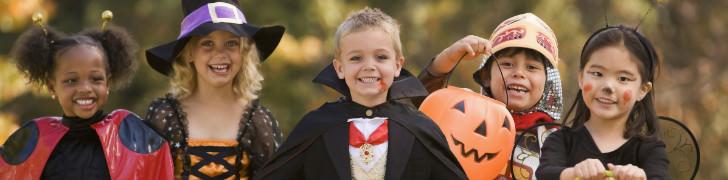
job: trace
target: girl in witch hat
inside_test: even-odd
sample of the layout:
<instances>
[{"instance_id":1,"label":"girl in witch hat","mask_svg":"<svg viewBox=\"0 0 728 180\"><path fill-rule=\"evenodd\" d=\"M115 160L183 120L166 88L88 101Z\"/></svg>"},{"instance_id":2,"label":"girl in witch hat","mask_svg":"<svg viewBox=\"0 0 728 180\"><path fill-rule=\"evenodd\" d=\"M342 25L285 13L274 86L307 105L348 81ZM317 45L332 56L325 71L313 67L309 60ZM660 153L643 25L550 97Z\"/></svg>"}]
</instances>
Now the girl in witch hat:
<instances>
[{"instance_id":1,"label":"girl in witch hat","mask_svg":"<svg viewBox=\"0 0 728 180\"><path fill-rule=\"evenodd\" d=\"M182 0L182 6L185 16L181 24L181 31L176 40L147 50L146 55L149 65L158 72L169 77L171 81L171 91L164 97L159 98L151 103L146 118L147 122L170 141L175 168L175 177L186 179L226 179L230 178L243 179L252 176L272 154L282 139L278 124L268 109L258 104L258 96L263 78L259 70L259 64L269 57L278 44L284 32L284 28L280 26L258 27L248 23L245 16L236 1L224 0Z\"/></svg>"},{"instance_id":2,"label":"girl in witch hat","mask_svg":"<svg viewBox=\"0 0 728 180\"><path fill-rule=\"evenodd\" d=\"M30 82L48 88L53 98L58 101L63 111L62 117L52 116L38 118L26 123L11 136L0 149L0 179L129 179L134 177L148 179L172 179L172 161L169 147L162 137L149 127L135 114L123 109L118 109L108 113L101 111L109 95L109 89L126 83L136 69L134 58L136 45L125 30L117 27L104 28L112 15L109 10L103 13L104 24L101 29L91 29L68 37L42 25L42 16L38 14L33 17L34 22L40 24L42 28L34 28L25 32L15 44L13 54L18 63L18 68L28 77Z\"/></svg>"}]
</instances>

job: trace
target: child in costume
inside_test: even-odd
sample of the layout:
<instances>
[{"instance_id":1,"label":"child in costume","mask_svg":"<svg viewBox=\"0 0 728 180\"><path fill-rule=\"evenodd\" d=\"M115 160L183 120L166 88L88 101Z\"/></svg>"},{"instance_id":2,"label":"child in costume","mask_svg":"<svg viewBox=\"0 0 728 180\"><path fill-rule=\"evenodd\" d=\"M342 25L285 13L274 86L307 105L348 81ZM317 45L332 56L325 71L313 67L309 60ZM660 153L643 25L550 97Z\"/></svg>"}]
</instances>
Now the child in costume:
<instances>
[{"instance_id":1,"label":"child in costume","mask_svg":"<svg viewBox=\"0 0 728 180\"><path fill-rule=\"evenodd\" d=\"M351 14L338 28L335 37L335 51L333 63L325 68L313 81L333 88L346 97L336 102L327 103L304 116L272 159L256 178L261 179L467 179L456 159L447 147L446 139L433 121L410 105L398 101L411 97L426 95L426 91L419 81L402 68L404 61L397 22L389 16L377 9L366 8Z\"/></svg>"},{"instance_id":2,"label":"child in costume","mask_svg":"<svg viewBox=\"0 0 728 180\"><path fill-rule=\"evenodd\" d=\"M172 162L169 146L163 138L150 128L135 114L123 109L117 109L107 114L102 111L102 107L106 104L110 88L118 87L127 82L135 71L134 53L136 49L136 45L125 30L117 27L112 27L88 30L71 36L63 36L58 32L43 26L41 16L37 15L32 19L43 27L27 30L14 45L13 55L18 62L18 67L32 83L47 88L63 109L62 117L52 116L37 118L26 123L7 140L0 151L0 179L128 179L132 178L159 179L172 179ZM110 11L104 11L104 27L112 15Z\"/></svg>"},{"instance_id":3,"label":"child in costume","mask_svg":"<svg viewBox=\"0 0 728 180\"><path fill-rule=\"evenodd\" d=\"M182 7L185 14L177 40L146 50L146 56L149 64L154 70L171 78L171 89L169 94L152 102L146 117L147 122L170 142L175 163L175 177L183 179L245 179L252 176L271 156L282 140L282 136L277 123L268 109L258 104L258 100L263 78L259 69L260 63L270 56L278 44L284 32L284 28L280 26L260 27L249 24L236 1L224 0L182 0Z\"/></svg>"},{"instance_id":4,"label":"child in costume","mask_svg":"<svg viewBox=\"0 0 728 180\"><path fill-rule=\"evenodd\" d=\"M610 176L619 179L670 179L667 175L668 161L664 143L656 137L657 127L657 119L653 103L653 84L659 63L657 55L650 41L634 29L623 26L613 26L598 30L587 40L582 51L578 78L580 90L574 103L566 117L575 111L570 128L564 128L553 133L548 137L542 149L541 162L536 173L539 179L603 179Z\"/></svg>"},{"instance_id":5,"label":"child in costume","mask_svg":"<svg viewBox=\"0 0 728 180\"><path fill-rule=\"evenodd\" d=\"M490 37L490 41L473 35L468 36L456 42L438 54L418 77L431 93L444 87L447 76L455 67L460 59L472 59L480 55L487 55L480 67L473 75L474 80L481 86L481 94L493 98L506 104L507 109L511 111L518 133L522 133L530 127L540 122L551 122L559 120L562 106L561 82L557 66L559 61L558 54L558 44L555 35L548 25L536 16L530 13L513 16L499 24ZM553 130L546 128L538 128L535 137L529 135L530 139L516 145L516 150L512 156L524 159L514 163L514 170L519 178L534 179L533 173L538 166L538 156L532 156L538 153L544 139ZM503 172L505 176L510 178L510 172Z\"/></svg>"}]
</instances>

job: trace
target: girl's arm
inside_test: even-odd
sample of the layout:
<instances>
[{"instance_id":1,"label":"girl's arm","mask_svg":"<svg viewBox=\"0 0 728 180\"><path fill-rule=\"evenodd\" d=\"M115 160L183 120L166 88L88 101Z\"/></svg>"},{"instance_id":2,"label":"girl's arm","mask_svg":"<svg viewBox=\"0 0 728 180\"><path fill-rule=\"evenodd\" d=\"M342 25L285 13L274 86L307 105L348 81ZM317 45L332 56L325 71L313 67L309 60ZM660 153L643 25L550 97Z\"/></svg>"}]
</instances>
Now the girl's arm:
<instances>
[{"instance_id":1,"label":"girl's arm","mask_svg":"<svg viewBox=\"0 0 728 180\"><path fill-rule=\"evenodd\" d=\"M597 159L587 159L580 162L572 167L568 164L569 155L572 153L568 148L573 143L568 136L572 136L566 131L570 131L567 129L561 129L548 136L541 150L540 163L537 169L536 174L537 179L563 179L570 180L578 178L585 179L604 179L606 176L606 169L601 161Z\"/></svg>"},{"instance_id":2,"label":"girl's arm","mask_svg":"<svg viewBox=\"0 0 728 180\"><path fill-rule=\"evenodd\" d=\"M643 169L648 179L669 179L669 175L667 170L669 165L669 161L667 157L666 149L665 145L662 141L658 140L644 141L640 146L640 150L638 155L639 161L639 168Z\"/></svg>"},{"instance_id":3,"label":"girl's arm","mask_svg":"<svg viewBox=\"0 0 728 180\"><path fill-rule=\"evenodd\" d=\"M274 153L278 147L282 142L282 134L277 121L269 110L262 106L256 106L259 107L254 109L250 126L253 126L247 131L252 131L252 136L246 136L251 139L251 156L255 156L251 163L250 170L254 173L264 165Z\"/></svg>"},{"instance_id":4,"label":"girl's arm","mask_svg":"<svg viewBox=\"0 0 728 180\"><path fill-rule=\"evenodd\" d=\"M577 177L575 173L574 168L568 166L568 152L567 145L565 141L565 131L569 131L566 129L562 129L550 134L545 141L541 149L540 160L540 164L536 171L536 175L537 179L574 179Z\"/></svg>"},{"instance_id":5,"label":"girl's arm","mask_svg":"<svg viewBox=\"0 0 728 180\"><path fill-rule=\"evenodd\" d=\"M168 141L176 141L180 138L178 134L175 136L177 128L172 126L176 125L178 121L176 111L173 104L177 102L166 98L158 98L149 104L148 110L145 117L143 121L149 126L156 131L161 135Z\"/></svg>"},{"instance_id":6,"label":"girl's arm","mask_svg":"<svg viewBox=\"0 0 728 180\"><path fill-rule=\"evenodd\" d=\"M567 166L568 152L564 139L565 133L566 129L562 129L550 134L545 141L541 149L540 160L539 166L536 171L536 175L537 179L561 179L562 174L571 176L573 170ZM565 171L567 173L561 173Z\"/></svg>"}]
</instances>

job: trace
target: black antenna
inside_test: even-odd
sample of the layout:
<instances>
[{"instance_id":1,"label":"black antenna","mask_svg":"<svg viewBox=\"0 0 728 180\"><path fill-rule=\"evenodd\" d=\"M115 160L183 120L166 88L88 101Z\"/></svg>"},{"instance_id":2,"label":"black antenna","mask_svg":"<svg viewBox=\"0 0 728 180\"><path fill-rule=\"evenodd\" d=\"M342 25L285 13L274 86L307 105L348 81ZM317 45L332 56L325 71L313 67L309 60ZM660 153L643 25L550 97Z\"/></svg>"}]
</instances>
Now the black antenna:
<instances>
[{"instance_id":1,"label":"black antenna","mask_svg":"<svg viewBox=\"0 0 728 180\"><path fill-rule=\"evenodd\" d=\"M608 0L605 0L603 5L603 11L605 23L605 28L608 27L609 27L608 17L608 13L607 15L608 9L610 4Z\"/></svg>"},{"instance_id":2,"label":"black antenna","mask_svg":"<svg viewBox=\"0 0 728 180\"><path fill-rule=\"evenodd\" d=\"M645 19L646 17L650 12L653 8L653 6L650 6L650 7L641 18L638 23L635 27L634 30L637 31L641 24Z\"/></svg>"}]
</instances>

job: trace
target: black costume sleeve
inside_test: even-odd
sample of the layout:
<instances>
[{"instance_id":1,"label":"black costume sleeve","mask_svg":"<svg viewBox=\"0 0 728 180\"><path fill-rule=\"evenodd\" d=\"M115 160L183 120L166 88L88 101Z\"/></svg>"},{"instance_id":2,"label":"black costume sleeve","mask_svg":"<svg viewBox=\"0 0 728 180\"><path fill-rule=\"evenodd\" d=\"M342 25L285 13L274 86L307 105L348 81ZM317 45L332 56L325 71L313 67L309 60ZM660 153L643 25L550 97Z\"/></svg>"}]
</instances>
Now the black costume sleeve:
<instances>
[{"instance_id":1,"label":"black costume sleeve","mask_svg":"<svg viewBox=\"0 0 728 180\"><path fill-rule=\"evenodd\" d=\"M177 112L175 106L176 101L174 101L168 98L158 98L149 105L147 113L144 119L145 123L151 127L166 139L170 142L178 142L183 138L181 132L178 131L178 127L181 126ZM171 143L170 146L174 146Z\"/></svg>"},{"instance_id":2,"label":"black costume sleeve","mask_svg":"<svg viewBox=\"0 0 728 180\"><path fill-rule=\"evenodd\" d=\"M251 158L250 171L254 173L268 161L282 141L282 135L278 123L269 110L262 106L258 106L253 110L252 120L252 124L250 124L252 132L248 133L253 137L250 137L251 141L250 152L252 156L257 157L252 159Z\"/></svg>"},{"instance_id":3,"label":"black costume sleeve","mask_svg":"<svg viewBox=\"0 0 728 180\"><path fill-rule=\"evenodd\" d=\"M439 75L435 75L431 73L428 69L432 66L432 61L434 61L434 57L417 77L425 87L429 93L431 93L440 89L445 88L445 85L446 79L449 73L447 74ZM427 96L423 97L418 97L412 98L413 104L414 102L415 107L419 107L426 97Z\"/></svg>"},{"instance_id":4,"label":"black costume sleeve","mask_svg":"<svg viewBox=\"0 0 728 180\"><path fill-rule=\"evenodd\" d=\"M639 156L638 160L642 167L641 167L644 171L646 173L647 179L669 179L668 171L669 161L666 154L665 145L662 141L656 140L647 140L640 145Z\"/></svg>"},{"instance_id":5,"label":"black costume sleeve","mask_svg":"<svg viewBox=\"0 0 728 180\"><path fill-rule=\"evenodd\" d=\"M568 168L568 153L567 147L569 143L565 137L569 135L566 132L568 128L564 128L550 134L545 141L541 149L540 162L538 169L537 167L536 175L537 179L559 179L561 174L564 169Z\"/></svg>"},{"instance_id":6,"label":"black costume sleeve","mask_svg":"<svg viewBox=\"0 0 728 180\"><path fill-rule=\"evenodd\" d=\"M319 136L321 133L330 127L331 122L322 121L323 114L318 111L319 110L307 113L294 128L286 140L278 149L265 165L262 169L260 169L253 179L278 179L282 180L287 179L301 179L305 177L304 170L304 165L307 161L307 151L312 151L310 148L314 142L321 144ZM323 145L314 146L313 151L326 151L324 149L315 149L318 147L323 147Z\"/></svg>"}]
</instances>

